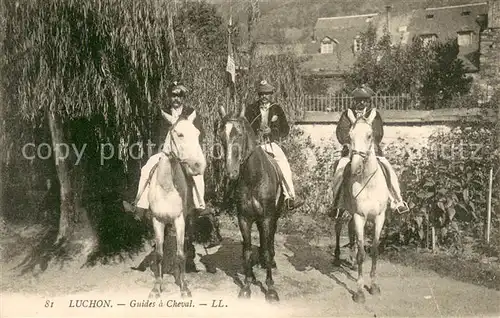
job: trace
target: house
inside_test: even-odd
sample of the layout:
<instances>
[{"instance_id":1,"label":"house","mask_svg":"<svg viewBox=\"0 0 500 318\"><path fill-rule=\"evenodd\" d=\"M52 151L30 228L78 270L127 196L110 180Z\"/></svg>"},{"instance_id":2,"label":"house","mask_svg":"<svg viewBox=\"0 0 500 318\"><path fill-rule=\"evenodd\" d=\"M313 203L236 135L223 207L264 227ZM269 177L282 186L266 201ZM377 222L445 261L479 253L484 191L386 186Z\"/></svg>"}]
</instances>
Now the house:
<instances>
[{"instance_id":1,"label":"house","mask_svg":"<svg viewBox=\"0 0 500 318\"><path fill-rule=\"evenodd\" d=\"M319 18L316 23L312 40L304 49L304 55L308 58L302 65L303 76L322 79L328 83L329 91L336 91L343 85L341 75L351 67L356 60L358 54L362 49L362 44L359 37L361 33L366 31L370 25L374 27L379 38L387 29L393 43L409 44L416 37L423 38L424 42L428 42L436 40L443 41L456 38L460 47L459 58L463 61L468 73L476 73L479 69L480 32L487 26L488 3L484 2L470 4L421 9L400 13L391 11L391 7L387 6L385 12L381 13L376 12L368 14Z\"/></svg>"}]
</instances>

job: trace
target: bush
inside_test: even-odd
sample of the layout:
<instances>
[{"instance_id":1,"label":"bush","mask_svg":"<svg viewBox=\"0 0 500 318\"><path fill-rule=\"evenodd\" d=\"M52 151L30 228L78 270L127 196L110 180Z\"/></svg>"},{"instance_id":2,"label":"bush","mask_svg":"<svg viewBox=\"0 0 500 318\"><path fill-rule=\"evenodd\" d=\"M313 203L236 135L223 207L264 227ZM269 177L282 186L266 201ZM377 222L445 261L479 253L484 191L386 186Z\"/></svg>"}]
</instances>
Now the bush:
<instances>
[{"instance_id":1,"label":"bush","mask_svg":"<svg viewBox=\"0 0 500 318\"><path fill-rule=\"evenodd\" d=\"M413 244L419 246L428 246L429 240L429 231L433 226L436 230L438 245L444 248L462 249L462 241L465 236L477 239L482 239L482 228L485 218L487 206L487 188L490 168L494 166L495 162L493 144L494 126L485 124L478 126L463 123L448 133L437 133L429 138L429 147L424 148L419 155L415 149L405 153L401 145L390 145L386 150L386 155L395 165L400 167L400 182L403 186L403 196L409 204L411 209L410 213L401 217L389 219L387 225L387 234L389 242L393 244ZM498 218L494 217L492 221L495 227L498 223ZM494 205L499 203L494 199Z\"/></svg>"}]
</instances>

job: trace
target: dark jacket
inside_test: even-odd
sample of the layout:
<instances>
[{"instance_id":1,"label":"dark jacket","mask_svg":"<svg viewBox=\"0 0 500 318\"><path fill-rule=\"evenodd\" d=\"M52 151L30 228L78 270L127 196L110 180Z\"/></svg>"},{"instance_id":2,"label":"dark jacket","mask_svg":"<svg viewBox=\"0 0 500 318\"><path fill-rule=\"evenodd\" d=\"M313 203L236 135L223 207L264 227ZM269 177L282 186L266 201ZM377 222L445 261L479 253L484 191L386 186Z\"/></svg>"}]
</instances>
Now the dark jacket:
<instances>
[{"instance_id":1,"label":"dark jacket","mask_svg":"<svg viewBox=\"0 0 500 318\"><path fill-rule=\"evenodd\" d=\"M156 114L155 119L152 138L152 142L155 143L156 147L157 148L164 143L166 136L172 125L162 116L160 109L158 109ZM203 140L205 135L203 128L202 119L200 114L196 111L196 116L193 122L194 125L200 132L199 140L200 144ZM184 105L180 117L186 118L195 110L191 107ZM167 113L171 115L171 108L163 110Z\"/></svg>"},{"instance_id":2,"label":"dark jacket","mask_svg":"<svg viewBox=\"0 0 500 318\"><path fill-rule=\"evenodd\" d=\"M351 127L351 123L347 115L347 109L341 115L336 128L336 133L337 139L341 145L349 145L350 143L349 132ZM382 141L384 133L383 126L383 121L380 114L378 110L376 116L372 124L374 138L376 146L377 155L382 155L380 147L380 142ZM351 109L356 117L361 114L361 111L357 111L352 108ZM367 109L367 114L371 109L369 106ZM344 150L342 156L345 156L346 151Z\"/></svg>"},{"instance_id":3,"label":"dark jacket","mask_svg":"<svg viewBox=\"0 0 500 318\"><path fill-rule=\"evenodd\" d=\"M289 133L290 128L285 114L282 108L278 104L271 102L270 108L269 106L267 123L271 131L269 135L270 141L273 142L279 141L280 138L285 138ZM245 117L250 123L256 135L260 137L261 131L261 124L262 118L260 110L260 104L257 102L250 105L246 108ZM275 115L279 118L273 122L271 120Z\"/></svg>"}]
</instances>

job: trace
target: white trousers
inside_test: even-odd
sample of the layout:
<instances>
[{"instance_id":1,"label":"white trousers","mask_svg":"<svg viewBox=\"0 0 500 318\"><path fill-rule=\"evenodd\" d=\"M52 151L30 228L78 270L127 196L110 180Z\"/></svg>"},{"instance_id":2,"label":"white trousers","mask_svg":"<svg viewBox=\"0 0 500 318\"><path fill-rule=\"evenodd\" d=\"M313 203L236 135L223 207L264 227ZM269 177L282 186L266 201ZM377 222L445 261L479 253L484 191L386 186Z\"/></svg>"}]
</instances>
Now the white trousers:
<instances>
[{"instance_id":1,"label":"white trousers","mask_svg":"<svg viewBox=\"0 0 500 318\"><path fill-rule=\"evenodd\" d=\"M205 188L204 179L203 175L192 176L194 182L193 189L193 197L195 208L201 209L205 208L204 196ZM145 165L141 168L141 172L137 194L138 197L140 191L143 189L148 179L152 169L156 163L158 163L161 153L154 155L150 157ZM150 185L148 184L142 193L137 203L137 207L145 209L149 209L149 205L148 194Z\"/></svg>"},{"instance_id":2,"label":"white trousers","mask_svg":"<svg viewBox=\"0 0 500 318\"><path fill-rule=\"evenodd\" d=\"M398 178L394 170L391 165L385 157L377 157L380 162L386 167L389 172L391 183L387 185L391 188L389 190L389 194L391 201L391 206L395 207L394 206L399 203L403 201L401 194ZM338 193L343 180L343 176L345 168L350 161L350 159L346 157L342 157L339 161L336 169L334 173L332 185L332 191L335 197Z\"/></svg>"},{"instance_id":3,"label":"white trousers","mask_svg":"<svg viewBox=\"0 0 500 318\"><path fill-rule=\"evenodd\" d=\"M285 198L295 198L295 192L292 178L292 174L290 166L288 161L284 153L280 147L276 143L272 142L273 143L268 143L260 145L266 152L270 152L275 156L274 158L277 162L283 175L285 184L283 188L284 188L284 192Z\"/></svg>"}]
</instances>

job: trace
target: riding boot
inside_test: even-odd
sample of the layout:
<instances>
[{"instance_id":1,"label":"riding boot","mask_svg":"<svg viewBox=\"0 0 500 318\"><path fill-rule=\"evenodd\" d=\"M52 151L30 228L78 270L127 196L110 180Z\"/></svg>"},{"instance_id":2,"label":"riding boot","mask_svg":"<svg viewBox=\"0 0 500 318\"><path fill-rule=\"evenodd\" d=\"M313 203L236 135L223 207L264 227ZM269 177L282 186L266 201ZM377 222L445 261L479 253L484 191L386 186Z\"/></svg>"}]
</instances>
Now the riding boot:
<instances>
[{"instance_id":1,"label":"riding boot","mask_svg":"<svg viewBox=\"0 0 500 318\"><path fill-rule=\"evenodd\" d=\"M408 205L402 198L396 174L385 157L381 156L378 156L378 159L387 172L386 176L386 182L388 186L390 195L391 203L391 208L400 214L406 213L410 211Z\"/></svg>"},{"instance_id":2,"label":"riding boot","mask_svg":"<svg viewBox=\"0 0 500 318\"><path fill-rule=\"evenodd\" d=\"M302 199L295 197L293 198L289 197L285 199L285 206L286 206L288 210L293 210L300 207L305 203Z\"/></svg>"},{"instance_id":3,"label":"riding boot","mask_svg":"<svg viewBox=\"0 0 500 318\"><path fill-rule=\"evenodd\" d=\"M144 218L144 216L147 216L148 214L148 209L141 208L137 206L135 202L132 204L126 201L123 201L123 206L125 211L133 214L133 215L136 220L140 220Z\"/></svg>"}]
</instances>

